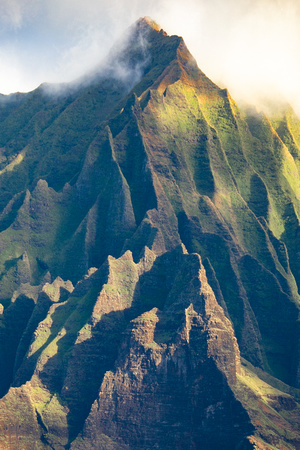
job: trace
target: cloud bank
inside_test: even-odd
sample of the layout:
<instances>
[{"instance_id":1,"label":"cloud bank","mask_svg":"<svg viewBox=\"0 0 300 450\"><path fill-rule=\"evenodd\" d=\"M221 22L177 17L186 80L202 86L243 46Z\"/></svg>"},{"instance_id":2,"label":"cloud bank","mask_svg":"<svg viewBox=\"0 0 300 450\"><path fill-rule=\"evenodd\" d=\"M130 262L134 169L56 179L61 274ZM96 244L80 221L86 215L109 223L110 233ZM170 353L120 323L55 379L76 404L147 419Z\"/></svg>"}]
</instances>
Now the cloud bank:
<instances>
[{"instance_id":1,"label":"cloud bank","mask_svg":"<svg viewBox=\"0 0 300 450\"><path fill-rule=\"evenodd\" d=\"M138 18L146 15L152 17L170 34L182 35L188 47L197 60L199 67L215 82L223 87L227 87L236 100L257 103L264 97L288 100L294 106L300 116L300 4L297 0L173 0L84 0L20 0L2 0L0 6L0 92L6 93L33 89L43 82L64 82L77 78L97 65L106 54L116 39Z\"/></svg>"}]
</instances>

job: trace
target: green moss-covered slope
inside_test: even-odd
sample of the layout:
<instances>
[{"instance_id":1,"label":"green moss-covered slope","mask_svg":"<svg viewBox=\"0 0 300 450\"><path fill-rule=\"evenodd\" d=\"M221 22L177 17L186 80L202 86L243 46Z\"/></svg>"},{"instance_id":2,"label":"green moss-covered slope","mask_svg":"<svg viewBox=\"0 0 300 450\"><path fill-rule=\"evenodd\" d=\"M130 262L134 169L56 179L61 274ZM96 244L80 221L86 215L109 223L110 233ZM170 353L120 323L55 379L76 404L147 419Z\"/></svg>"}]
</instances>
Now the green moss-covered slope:
<instances>
[{"instance_id":1,"label":"green moss-covered slope","mask_svg":"<svg viewBox=\"0 0 300 450\"><path fill-rule=\"evenodd\" d=\"M299 311L300 121L289 107L278 107L269 114L258 114L251 109L240 110L227 91L218 87L202 73L180 37L169 36L148 18L140 19L113 50L104 69L73 85L56 88L42 86L31 93L0 98L0 395L0 448L97 448L160 448L297 449L300 444L299 421Z\"/></svg>"}]
</instances>

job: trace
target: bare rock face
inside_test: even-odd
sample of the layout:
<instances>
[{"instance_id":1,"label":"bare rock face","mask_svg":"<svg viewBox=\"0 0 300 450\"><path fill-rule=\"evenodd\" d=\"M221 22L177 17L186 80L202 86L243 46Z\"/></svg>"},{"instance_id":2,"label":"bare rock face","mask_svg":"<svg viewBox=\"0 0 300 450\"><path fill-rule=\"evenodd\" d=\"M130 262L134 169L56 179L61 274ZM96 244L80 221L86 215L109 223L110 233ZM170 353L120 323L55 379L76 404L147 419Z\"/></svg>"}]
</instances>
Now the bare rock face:
<instances>
[{"instance_id":1,"label":"bare rock face","mask_svg":"<svg viewBox=\"0 0 300 450\"><path fill-rule=\"evenodd\" d=\"M1 401L0 416L0 430L1 428L0 445L0 449L16 449L21 448L25 450L29 450L34 448L39 449L45 448L43 443L40 441L41 433L37 418L36 412L32 404L29 391L25 385L21 389L11 389L8 395Z\"/></svg>"},{"instance_id":2,"label":"bare rock face","mask_svg":"<svg viewBox=\"0 0 300 450\"><path fill-rule=\"evenodd\" d=\"M115 369L106 373L102 383L98 398L93 405L82 434L70 448L75 449L94 445L96 449L98 436L106 435L116 441L120 441L130 448L201 448L205 449L218 448L234 448L252 429L248 415L233 395L229 385L236 382L236 374L240 372L240 357L238 348L230 322L225 316L206 280L206 275L199 256L181 254L181 269L175 276L172 288L168 296L165 311L154 308L142 314L132 321L129 329L125 332ZM176 296L176 290L182 282L181 290Z\"/></svg>"}]
</instances>

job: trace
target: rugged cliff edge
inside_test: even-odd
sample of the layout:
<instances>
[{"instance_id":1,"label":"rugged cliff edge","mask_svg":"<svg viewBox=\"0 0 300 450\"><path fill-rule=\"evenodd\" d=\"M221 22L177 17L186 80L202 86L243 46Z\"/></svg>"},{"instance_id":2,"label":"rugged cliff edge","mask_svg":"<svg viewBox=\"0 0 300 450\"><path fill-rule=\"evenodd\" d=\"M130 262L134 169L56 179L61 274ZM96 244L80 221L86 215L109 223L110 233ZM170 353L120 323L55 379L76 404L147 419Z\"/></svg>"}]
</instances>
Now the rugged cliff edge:
<instances>
[{"instance_id":1,"label":"rugged cliff edge","mask_svg":"<svg viewBox=\"0 0 300 450\"><path fill-rule=\"evenodd\" d=\"M220 449L297 449L300 445L299 312L300 122L290 107L280 108L268 117L250 110L240 111L226 90L220 89L201 72L180 36L169 36L149 18L140 19L112 51L105 67L81 82L58 88L43 86L28 94L12 96L0 105L0 395L0 448L7 449Z\"/></svg>"}]
</instances>

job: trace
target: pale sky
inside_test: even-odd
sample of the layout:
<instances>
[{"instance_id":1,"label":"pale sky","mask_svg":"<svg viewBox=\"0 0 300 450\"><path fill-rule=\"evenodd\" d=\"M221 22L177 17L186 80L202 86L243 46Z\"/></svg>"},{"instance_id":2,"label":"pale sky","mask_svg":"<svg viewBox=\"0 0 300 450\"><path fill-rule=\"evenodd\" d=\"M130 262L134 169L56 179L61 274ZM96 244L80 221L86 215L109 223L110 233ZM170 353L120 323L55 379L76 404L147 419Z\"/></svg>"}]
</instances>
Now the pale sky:
<instances>
[{"instance_id":1,"label":"pale sky","mask_svg":"<svg viewBox=\"0 0 300 450\"><path fill-rule=\"evenodd\" d=\"M300 115L300 0L113 0L0 0L0 93L32 90L43 82L57 82L70 81L90 70L102 60L115 40L134 22L140 17L149 16L157 22L170 34L181 35L201 68L215 83L228 88L232 96L238 101L258 102L261 97L284 99L292 103Z\"/></svg>"}]
</instances>

